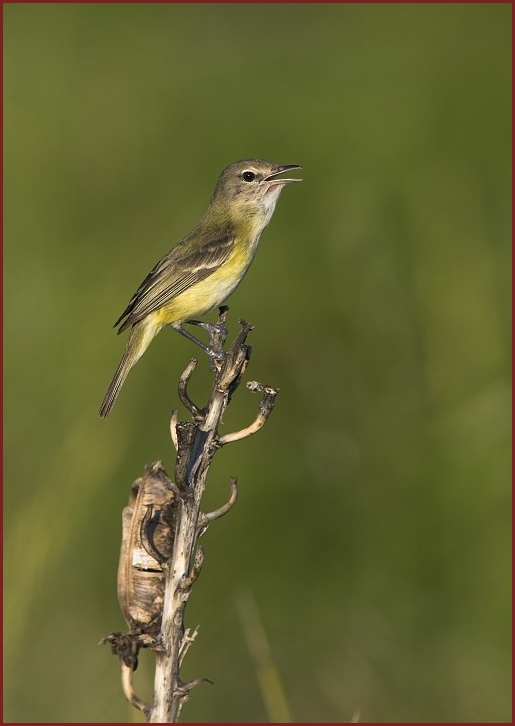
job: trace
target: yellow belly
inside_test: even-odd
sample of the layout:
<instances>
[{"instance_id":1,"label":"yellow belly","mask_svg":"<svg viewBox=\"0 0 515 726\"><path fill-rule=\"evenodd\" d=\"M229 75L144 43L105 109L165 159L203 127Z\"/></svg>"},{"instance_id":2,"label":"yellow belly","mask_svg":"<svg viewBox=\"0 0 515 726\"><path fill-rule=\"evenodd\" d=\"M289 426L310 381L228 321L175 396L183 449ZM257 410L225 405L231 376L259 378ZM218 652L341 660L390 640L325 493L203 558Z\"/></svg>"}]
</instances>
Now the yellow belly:
<instances>
[{"instance_id":1,"label":"yellow belly","mask_svg":"<svg viewBox=\"0 0 515 726\"><path fill-rule=\"evenodd\" d=\"M237 247L227 261L217 270L203 280L195 284L180 294L160 309L151 314L154 318L154 324L161 326L172 323L180 322L200 316L221 305L235 289L245 274L255 254L255 250L242 249Z\"/></svg>"}]
</instances>

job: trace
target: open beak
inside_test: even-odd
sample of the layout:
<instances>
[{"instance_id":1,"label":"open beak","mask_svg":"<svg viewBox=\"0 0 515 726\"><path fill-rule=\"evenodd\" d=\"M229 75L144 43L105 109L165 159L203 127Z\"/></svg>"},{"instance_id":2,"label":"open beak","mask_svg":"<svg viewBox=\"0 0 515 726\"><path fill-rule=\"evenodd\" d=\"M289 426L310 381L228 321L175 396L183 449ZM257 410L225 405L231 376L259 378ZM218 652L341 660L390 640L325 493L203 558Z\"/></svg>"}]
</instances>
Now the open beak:
<instances>
[{"instance_id":1,"label":"open beak","mask_svg":"<svg viewBox=\"0 0 515 726\"><path fill-rule=\"evenodd\" d=\"M292 182L299 182L303 179L295 178L275 178L279 175L289 170L294 169L301 169L302 167L298 165L292 164L290 165L286 165L278 166L276 170L271 174L270 174L263 180L267 182L271 182L274 184L284 184Z\"/></svg>"}]
</instances>

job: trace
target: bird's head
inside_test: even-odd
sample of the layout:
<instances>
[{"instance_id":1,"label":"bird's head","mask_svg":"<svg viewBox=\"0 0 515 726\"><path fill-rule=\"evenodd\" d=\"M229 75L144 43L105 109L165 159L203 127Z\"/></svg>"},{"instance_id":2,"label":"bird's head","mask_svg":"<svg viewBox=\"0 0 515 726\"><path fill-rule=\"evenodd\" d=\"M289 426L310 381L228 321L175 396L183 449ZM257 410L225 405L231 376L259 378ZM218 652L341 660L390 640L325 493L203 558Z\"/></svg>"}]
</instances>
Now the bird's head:
<instances>
[{"instance_id":1,"label":"bird's head","mask_svg":"<svg viewBox=\"0 0 515 726\"><path fill-rule=\"evenodd\" d=\"M278 198L284 186L290 183L301 181L297 178L285 178L281 176L284 172L294 169L301 169L299 165L292 164L286 165L277 165L263 159L250 159L235 162L224 169L219 177L212 200L211 204L224 206L235 217L243 216L248 218L255 215L264 228L271 218Z\"/></svg>"}]
</instances>

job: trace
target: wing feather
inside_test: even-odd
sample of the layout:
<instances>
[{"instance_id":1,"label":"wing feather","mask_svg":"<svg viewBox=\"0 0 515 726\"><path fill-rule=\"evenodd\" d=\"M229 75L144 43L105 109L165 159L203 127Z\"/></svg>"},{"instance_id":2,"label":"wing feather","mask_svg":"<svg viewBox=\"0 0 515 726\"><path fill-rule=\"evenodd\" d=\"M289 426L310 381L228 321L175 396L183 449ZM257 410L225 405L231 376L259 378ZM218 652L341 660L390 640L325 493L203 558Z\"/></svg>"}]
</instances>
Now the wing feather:
<instances>
[{"instance_id":1,"label":"wing feather","mask_svg":"<svg viewBox=\"0 0 515 726\"><path fill-rule=\"evenodd\" d=\"M216 239L207 241L199 245L199 249L192 251L187 249L188 236L161 259L142 282L130 300L127 306L116 322L114 328L121 323L118 333L122 332L129 327L140 321L149 314L161 308L187 289L212 274L227 261L234 247L235 235L228 231Z\"/></svg>"}]
</instances>

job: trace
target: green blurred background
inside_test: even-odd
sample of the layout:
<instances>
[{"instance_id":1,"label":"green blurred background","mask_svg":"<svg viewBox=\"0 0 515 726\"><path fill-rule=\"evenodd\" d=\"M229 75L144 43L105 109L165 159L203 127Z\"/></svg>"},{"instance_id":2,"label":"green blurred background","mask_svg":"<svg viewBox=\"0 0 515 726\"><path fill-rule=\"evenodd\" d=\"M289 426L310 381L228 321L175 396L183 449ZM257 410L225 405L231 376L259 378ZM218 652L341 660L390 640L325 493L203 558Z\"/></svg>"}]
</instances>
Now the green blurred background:
<instances>
[{"instance_id":1,"label":"green blurred background","mask_svg":"<svg viewBox=\"0 0 515 726\"><path fill-rule=\"evenodd\" d=\"M133 480L158 457L173 474L174 456L168 429L179 374L197 350L171 331L163 331L131 374L108 421L100 420L97 410L125 343L110 327L144 276L167 249L191 229L206 206L221 168L237 159L257 156L302 165L303 184L285 189L248 277L230 300L229 335L235 337L239 316L255 324L249 377L281 388L276 410L260 434L217 453L205 497L206 510L225 501L230 474L239 476L240 494L236 508L204 535L205 565L186 610L188 626L202 625L182 671L185 678L207 676L216 684L197 687L181 714L184 721L267 721L279 713L266 709L237 609L242 594L250 593L261 616L293 721L386 722L509 721L511 717L510 513L511 13L510 4L253 4L8 4L4 6L5 346L5 720L19 722L126 722L140 718L122 698L117 661L99 639L125 626L115 597L122 508ZM225 418L224 432L247 425L257 412L258 396L241 388ZM138 690L148 699L152 691L151 659L146 653L136 677ZM203 358L191 387L201 403L211 380Z\"/></svg>"}]
</instances>

